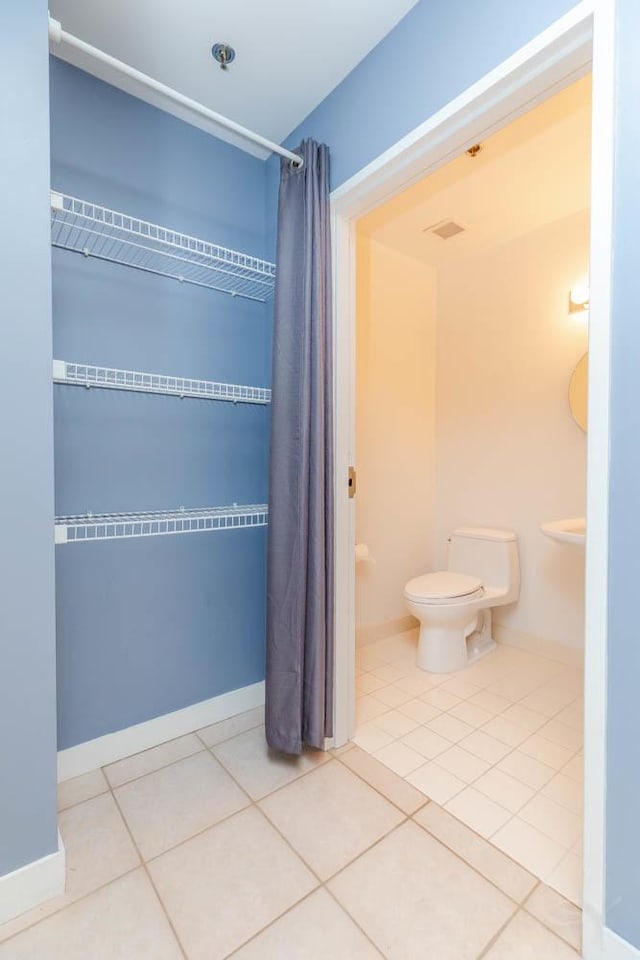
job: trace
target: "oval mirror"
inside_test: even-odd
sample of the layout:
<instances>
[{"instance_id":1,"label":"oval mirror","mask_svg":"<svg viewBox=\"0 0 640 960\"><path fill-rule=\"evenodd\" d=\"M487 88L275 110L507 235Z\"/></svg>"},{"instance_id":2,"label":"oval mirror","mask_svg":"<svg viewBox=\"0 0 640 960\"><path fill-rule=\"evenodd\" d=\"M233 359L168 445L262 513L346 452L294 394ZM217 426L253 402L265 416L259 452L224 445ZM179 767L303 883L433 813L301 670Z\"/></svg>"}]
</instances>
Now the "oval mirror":
<instances>
[{"instance_id":1,"label":"oval mirror","mask_svg":"<svg viewBox=\"0 0 640 960\"><path fill-rule=\"evenodd\" d=\"M583 430L587 431L587 394L588 372L588 355L586 352L579 361L572 374L569 389L569 400L571 412L573 417L576 422Z\"/></svg>"}]
</instances>

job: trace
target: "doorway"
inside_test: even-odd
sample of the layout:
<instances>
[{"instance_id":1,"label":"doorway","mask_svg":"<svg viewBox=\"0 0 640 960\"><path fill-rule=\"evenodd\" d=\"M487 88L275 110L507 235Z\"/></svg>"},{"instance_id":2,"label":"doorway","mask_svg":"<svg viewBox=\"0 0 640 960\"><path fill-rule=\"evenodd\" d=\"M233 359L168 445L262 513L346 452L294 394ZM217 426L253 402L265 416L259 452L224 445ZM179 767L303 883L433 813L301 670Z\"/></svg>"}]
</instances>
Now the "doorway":
<instances>
[{"instance_id":1,"label":"doorway","mask_svg":"<svg viewBox=\"0 0 640 960\"><path fill-rule=\"evenodd\" d=\"M596 15L596 32L591 10L582 5L510 59L337 190L332 197L334 234L336 345L336 558L337 580L336 634L336 745L346 741L354 732L354 682L355 580L353 558L355 538L355 509L345 492L348 467L355 460L355 237L356 221L379 205L577 80L586 75L592 65L592 39L595 45L593 123L598 132L592 156L592 174L595 183L611 183L612 118L610 108L612 23L604 13ZM606 546L608 475L604 467L608 442L608 411L610 190L593 190L591 209L592 242L590 272L591 290L587 539L586 668L586 738L585 913L585 957L601 934L604 782L604 706L607 556Z\"/></svg>"}]
</instances>

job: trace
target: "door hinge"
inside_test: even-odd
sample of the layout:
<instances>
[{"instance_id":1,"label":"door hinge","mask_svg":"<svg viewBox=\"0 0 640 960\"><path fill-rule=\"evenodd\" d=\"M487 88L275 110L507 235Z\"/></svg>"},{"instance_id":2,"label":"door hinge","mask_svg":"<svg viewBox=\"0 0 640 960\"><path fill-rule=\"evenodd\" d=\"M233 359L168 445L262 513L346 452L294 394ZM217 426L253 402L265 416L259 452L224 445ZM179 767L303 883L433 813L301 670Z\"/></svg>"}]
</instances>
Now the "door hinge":
<instances>
[{"instance_id":1,"label":"door hinge","mask_svg":"<svg viewBox=\"0 0 640 960\"><path fill-rule=\"evenodd\" d=\"M354 498L356 494L357 479L357 475L355 467L350 466L348 472L348 492L349 498Z\"/></svg>"}]
</instances>

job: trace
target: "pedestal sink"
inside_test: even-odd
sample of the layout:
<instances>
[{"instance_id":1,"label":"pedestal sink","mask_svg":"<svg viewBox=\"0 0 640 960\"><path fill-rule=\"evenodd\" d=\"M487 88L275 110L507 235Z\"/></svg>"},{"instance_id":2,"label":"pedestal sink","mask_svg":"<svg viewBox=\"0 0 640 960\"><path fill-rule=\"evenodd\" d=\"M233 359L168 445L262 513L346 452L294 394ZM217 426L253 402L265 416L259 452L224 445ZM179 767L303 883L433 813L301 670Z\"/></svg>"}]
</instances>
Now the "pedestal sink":
<instances>
[{"instance_id":1,"label":"pedestal sink","mask_svg":"<svg viewBox=\"0 0 640 960\"><path fill-rule=\"evenodd\" d=\"M547 522L541 525L542 532L549 537L559 542L572 545L572 546L584 548L586 535L586 522L584 517Z\"/></svg>"}]
</instances>

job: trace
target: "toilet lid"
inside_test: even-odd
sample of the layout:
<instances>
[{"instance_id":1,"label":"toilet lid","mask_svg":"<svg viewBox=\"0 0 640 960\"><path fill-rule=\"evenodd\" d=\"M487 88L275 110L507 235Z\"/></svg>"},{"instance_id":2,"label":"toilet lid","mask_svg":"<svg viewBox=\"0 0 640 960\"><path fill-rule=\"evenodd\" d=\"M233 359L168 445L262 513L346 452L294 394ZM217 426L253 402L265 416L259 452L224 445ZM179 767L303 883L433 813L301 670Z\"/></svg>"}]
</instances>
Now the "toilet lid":
<instances>
[{"instance_id":1,"label":"toilet lid","mask_svg":"<svg viewBox=\"0 0 640 960\"><path fill-rule=\"evenodd\" d=\"M477 577L446 571L426 574L415 578L408 582L405 588L405 594L407 598L419 601L452 599L466 596L475 592L482 586L482 580Z\"/></svg>"}]
</instances>

